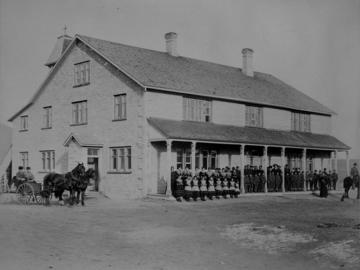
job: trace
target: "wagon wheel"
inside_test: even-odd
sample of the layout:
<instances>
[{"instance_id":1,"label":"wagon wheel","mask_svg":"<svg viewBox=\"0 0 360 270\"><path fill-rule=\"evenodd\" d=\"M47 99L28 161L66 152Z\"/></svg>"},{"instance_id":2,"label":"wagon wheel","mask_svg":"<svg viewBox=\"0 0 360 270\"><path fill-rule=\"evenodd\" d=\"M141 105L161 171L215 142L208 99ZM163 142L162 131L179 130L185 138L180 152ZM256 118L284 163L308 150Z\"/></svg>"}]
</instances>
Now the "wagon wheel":
<instances>
[{"instance_id":1,"label":"wagon wheel","mask_svg":"<svg viewBox=\"0 0 360 270\"><path fill-rule=\"evenodd\" d=\"M26 183L24 183L20 185L17 190L17 196L20 203L24 204L28 204L33 201L34 201L34 192L33 188L30 184Z\"/></svg>"}]
</instances>

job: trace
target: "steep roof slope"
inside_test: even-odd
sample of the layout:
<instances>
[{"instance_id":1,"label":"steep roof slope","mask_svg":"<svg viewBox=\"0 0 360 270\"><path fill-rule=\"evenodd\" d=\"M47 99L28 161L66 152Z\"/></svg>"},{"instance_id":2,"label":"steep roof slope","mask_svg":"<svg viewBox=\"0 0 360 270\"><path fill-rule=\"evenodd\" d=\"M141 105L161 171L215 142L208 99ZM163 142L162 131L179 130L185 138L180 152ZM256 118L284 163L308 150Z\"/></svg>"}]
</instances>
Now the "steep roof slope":
<instances>
[{"instance_id":1,"label":"steep roof slope","mask_svg":"<svg viewBox=\"0 0 360 270\"><path fill-rule=\"evenodd\" d=\"M255 72L254 77L249 77L243 74L240 68L223 65L185 57L174 57L166 53L112 42L81 35L78 35L79 38L108 59L114 64L130 75L148 88L162 89L170 91L178 91L192 94L234 99L250 103L260 104L331 115L334 112L308 96L271 75L259 72Z\"/></svg>"}]
</instances>

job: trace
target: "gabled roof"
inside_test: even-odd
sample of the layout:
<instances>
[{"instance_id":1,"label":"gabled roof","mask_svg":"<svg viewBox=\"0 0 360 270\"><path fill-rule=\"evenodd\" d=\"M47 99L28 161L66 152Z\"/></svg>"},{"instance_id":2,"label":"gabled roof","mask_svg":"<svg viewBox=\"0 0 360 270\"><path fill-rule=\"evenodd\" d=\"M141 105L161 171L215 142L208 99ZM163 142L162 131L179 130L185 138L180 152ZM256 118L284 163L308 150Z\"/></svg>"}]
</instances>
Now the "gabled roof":
<instances>
[{"instance_id":1,"label":"gabled roof","mask_svg":"<svg viewBox=\"0 0 360 270\"><path fill-rule=\"evenodd\" d=\"M45 64L46 66L50 67L54 65L59 59L62 55L68 46L71 42L73 38L67 35L61 35L63 36L59 36L55 45L48 59Z\"/></svg>"},{"instance_id":2,"label":"gabled roof","mask_svg":"<svg viewBox=\"0 0 360 270\"><path fill-rule=\"evenodd\" d=\"M129 74L147 88L161 89L169 91L229 99L237 100L250 103L260 104L297 110L330 115L335 113L334 112L310 97L292 87L271 75L259 72L255 72L254 77L250 77L243 74L240 68L228 66L180 56L175 57L163 52L140 48L107 41L85 36L79 35L79 38L105 57L122 70Z\"/></svg>"},{"instance_id":3,"label":"gabled roof","mask_svg":"<svg viewBox=\"0 0 360 270\"><path fill-rule=\"evenodd\" d=\"M63 144L65 146L70 146L68 145L72 142L76 142L79 145L83 147L98 147L102 148L103 146L103 144L99 143L98 140L89 134L88 133L82 134L71 133L67 138Z\"/></svg>"},{"instance_id":4,"label":"gabled roof","mask_svg":"<svg viewBox=\"0 0 360 270\"><path fill-rule=\"evenodd\" d=\"M254 72L254 77L250 77L243 74L240 68L223 65L181 56L175 57L163 52L146 49L103 40L81 35L77 35L65 46L56 46L48 61L51 65L54 61L54 66L42 84L29 103L8 120L12 121L33 104L50 78L57 69L58 65L75 42L79 40L98 53L122 72L141 86L145 88L171 92L196 95L242 102L321 114L330 115L336 113L325 106L289 85L269 74L258 72ZM63 51L61 57L55 61L59 51Z\"/></svg>"},{"instance_id":5,"label":"gabled roof","mask_svg":"<svg viewBox=\"0 0 360 270\"><path fill-rule=\"evenodd\" d=\"M202 122L184 121L180 121L156 118L149 118L148 120L149 124L158 130L168 139L207 141L218 143L244 143L275 146L282 146L308 148L332 150L332 149L343 150L347 150L351 148L332 136L323 134L316 134L305 132L287 131L250 127L242 127Z\"/></svg>"}]
</instances>

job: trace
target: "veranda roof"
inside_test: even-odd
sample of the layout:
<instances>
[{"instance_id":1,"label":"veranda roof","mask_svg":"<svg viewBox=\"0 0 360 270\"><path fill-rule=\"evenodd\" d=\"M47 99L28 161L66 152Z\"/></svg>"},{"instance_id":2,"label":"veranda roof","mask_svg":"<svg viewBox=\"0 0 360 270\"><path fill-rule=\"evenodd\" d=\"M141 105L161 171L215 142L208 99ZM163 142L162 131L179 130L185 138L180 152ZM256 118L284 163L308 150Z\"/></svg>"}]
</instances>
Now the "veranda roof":
<instances>
[{"instance_id":1,"label":"veranda roof","mask_svg":"<svg viewBox=\"0 0 360 270\"><path fill-rule=\"evenodd\" d=\"M351 148L346 145L335 137L329 135L304 132L288 131L276 130L252 127L242 127L202 122L184 121L180 121L156 118L149 118L148 122L168 139L188 140L218 142L258 144L259 145L281 146L319 149L330 150L347 150Z\"/></svg>"}]
</instances>

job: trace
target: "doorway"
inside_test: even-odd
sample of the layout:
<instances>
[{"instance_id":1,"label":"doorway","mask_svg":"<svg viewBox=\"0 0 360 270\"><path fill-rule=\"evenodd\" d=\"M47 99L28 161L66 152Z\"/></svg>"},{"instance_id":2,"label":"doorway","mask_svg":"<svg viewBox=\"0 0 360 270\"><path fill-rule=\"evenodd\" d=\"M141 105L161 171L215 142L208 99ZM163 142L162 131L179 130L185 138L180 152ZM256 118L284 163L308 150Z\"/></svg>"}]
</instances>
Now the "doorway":
<instances>
[{"instance_id":1,"label":"doorway","mask_svg":"<svg viewBox=\"0 0 360 270\"><path fill-rule=\"evenodd\" d=\"M95 179L90 179L90 185L88 186L91 186L90 190L95 191L99 191L99 184L100 180L99 175L99 158L98 153L99 149L92 148L88 148L88 155L87 164L89 169L91 168L95 170Z\"/></svg>"}]
</instances>

